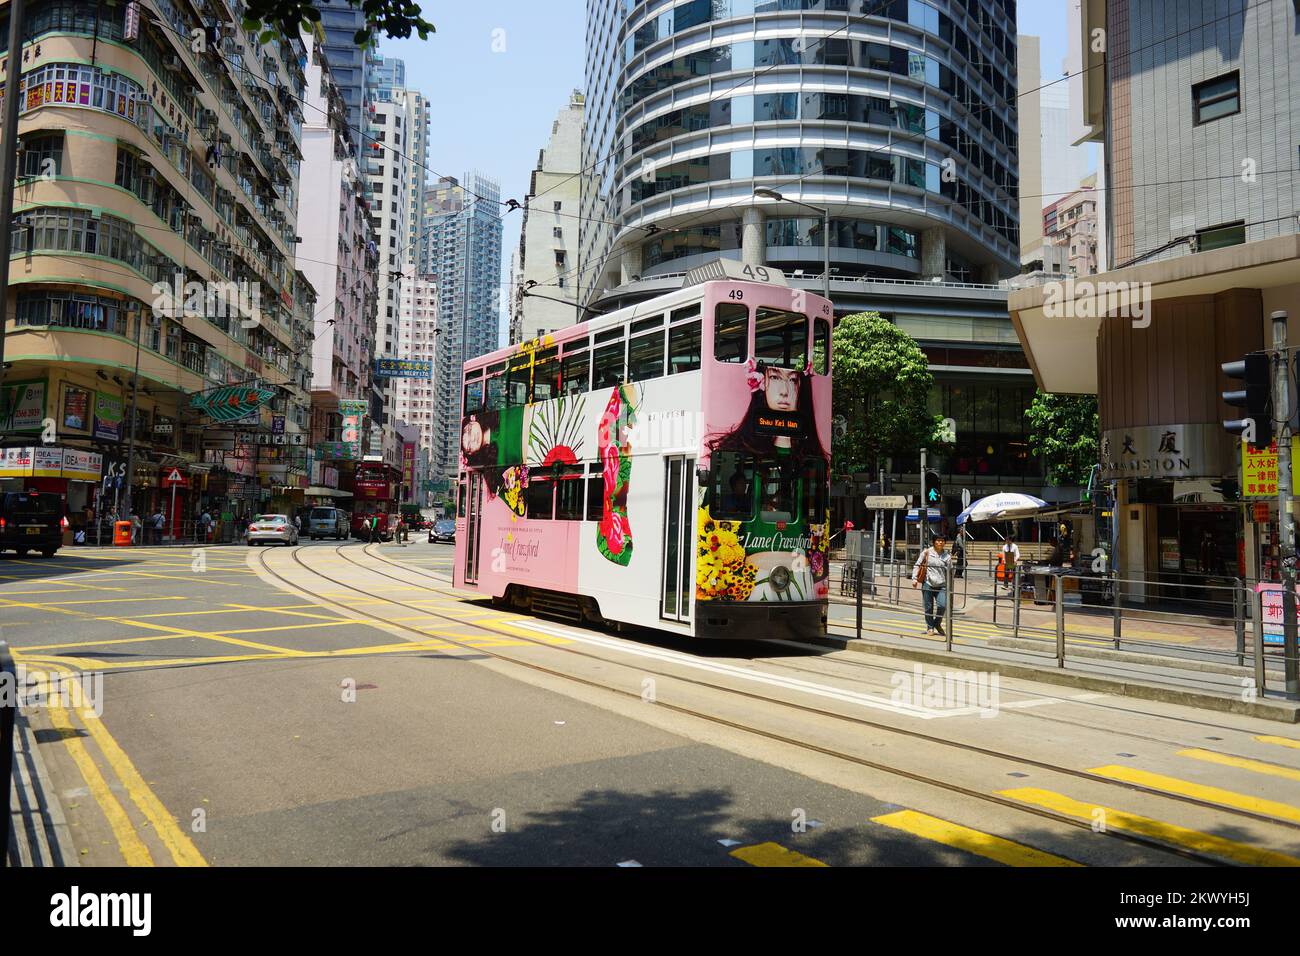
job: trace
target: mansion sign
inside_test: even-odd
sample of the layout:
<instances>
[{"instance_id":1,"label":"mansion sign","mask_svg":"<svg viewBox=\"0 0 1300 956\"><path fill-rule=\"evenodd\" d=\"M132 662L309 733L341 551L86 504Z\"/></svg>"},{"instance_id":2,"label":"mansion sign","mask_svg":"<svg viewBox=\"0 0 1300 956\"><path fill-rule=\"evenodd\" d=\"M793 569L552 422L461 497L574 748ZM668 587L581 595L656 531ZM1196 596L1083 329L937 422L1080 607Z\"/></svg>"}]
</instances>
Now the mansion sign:
<instances>
[{"instance_id":1,"label":"mansion sign","mask_svg":"<svg viewBox=\"0 0 1300 956\"><path fill-rule=\"evenodd\" d=\"M1102 433L1100 458L1102 478L1172 478L1219 477L1231 473L1232 467L1225 465L1225 434L1221 426L1205 424L1180 424L1176 425L1148 426L1108 430Z\"/></svg>"}]
</instances>

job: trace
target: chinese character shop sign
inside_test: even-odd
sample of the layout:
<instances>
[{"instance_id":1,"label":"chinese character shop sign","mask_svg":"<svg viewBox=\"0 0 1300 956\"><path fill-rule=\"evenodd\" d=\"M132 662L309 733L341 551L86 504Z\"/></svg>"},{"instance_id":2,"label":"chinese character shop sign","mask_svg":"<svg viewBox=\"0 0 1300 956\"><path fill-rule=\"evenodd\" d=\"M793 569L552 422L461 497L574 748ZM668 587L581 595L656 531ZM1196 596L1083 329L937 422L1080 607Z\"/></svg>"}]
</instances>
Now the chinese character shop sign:
<instances>
[{"instance_id":1,"label":"chinese character shop sign","mask_svg":"<svg viewBox=\"0 0 1300 956\"><path fill-rule=\"evenodd\" d=\"M1278 458L1276 441L1267 449L1258 449L1243 442L1241 448L1241 493L1243 498L1272 498L1278 496ZM1300 463L1297 457L1300 452L1300 439L1292 438L1291 443L1292 463ZM1300 494L1300 475L1293 467L1292 478L1292 494Z\"/></svg>"},{"instance_id":2,"label":"chinese character shop sign","mask_svg":"<svg viewBox=\"0 0 1300 956\"><path fill-rule=\"evenodd\" d=\"M268 389L240 386L228 386L193 395L191 399L191 406L207 414L216 421L223 422L234 421L245 417L258 410L275 396L275 392Z\"/></svg>"}]
</instances>

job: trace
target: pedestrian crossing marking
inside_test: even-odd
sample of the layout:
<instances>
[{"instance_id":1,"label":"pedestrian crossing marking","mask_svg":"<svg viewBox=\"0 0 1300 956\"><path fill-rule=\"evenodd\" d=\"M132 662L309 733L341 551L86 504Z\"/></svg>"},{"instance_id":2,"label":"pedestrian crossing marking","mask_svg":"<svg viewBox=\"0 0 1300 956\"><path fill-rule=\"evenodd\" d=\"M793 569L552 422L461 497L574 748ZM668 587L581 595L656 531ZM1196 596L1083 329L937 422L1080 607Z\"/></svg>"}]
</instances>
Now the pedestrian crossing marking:
<instances>
[{"instance_id":1,"label":"pedestrian crossing marking","mask_svg":"<svg viewBox=\"0 0 1300 956\"><path fill-rule=\"evenodd\" d=\"M1300 769L1285 766L1268 762L1227 755L1197 748L1192 748L1180 751L1176 755L1272 776L1276 776L1295 781L1300 781Z\"/></svg>"},{"instance_id":2,"label":"pedestrian crossing marking","mask_svg":"<svg viewBox=\"0 0 1300 956\"><path fill-rule=\"evenodd\" d=\"M1162 821L1091 803L1082 802L1054 792L1035 788L1020 788L1000 791L999 795L1054 811L1087 822L1095 822L1094 811L1100 811L1106 828L1134 833L1156 840L1245 865L1288 867L1300 867L1300 858L1252 846Z\"/></svg>"},{"instance_id":3,"label":"pedestrian crossing marking","mask_svg":"<svg viewBox=\"0 0 1300 956\"><path fill-rule=\"evenodd\" d=\"M905 810L872 818L872 822L905 832L1010 866L1021 867L1076 867L1082 864L1012 841L912 810Z\"/></svg>"},{"instance_id":4,"label":"pedestrian crossing marking","mask_svg":"<svg viewBox=\"0 0 1300 956\"><path fill-rule=\"evenodd\" d=\"M731 851L729 855L755 867L827 867L828 864L786 848L774 842L766 842L760 844L743 847Z\"/></svg>"},{"instance_id":5,"label":"pedestrian crossing marking","mask_svg":"<svg viewBox=\"0 0 1300 956\"><path fill-rule=\"evenodd\" d=\"M1184 780L1120 765L1110 765L1091 769L1087 772L1103 777L1189 797L1294 822L1300 822L1300 808L1279 802Z\"/></svg>"}]
</instances>

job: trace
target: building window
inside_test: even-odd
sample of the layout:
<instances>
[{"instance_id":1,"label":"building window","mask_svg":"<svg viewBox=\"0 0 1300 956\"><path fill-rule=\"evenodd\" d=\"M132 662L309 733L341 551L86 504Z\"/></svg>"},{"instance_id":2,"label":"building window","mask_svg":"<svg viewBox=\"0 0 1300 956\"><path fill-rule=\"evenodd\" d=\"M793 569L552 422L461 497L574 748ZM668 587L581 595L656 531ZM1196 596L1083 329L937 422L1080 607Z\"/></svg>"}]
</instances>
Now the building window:
<instances>
[{"instance_id":1,"label":"building window","mask_svg":"<svg viewBox=\"0 0 1300 956\"><path fill-rule=\"evenodd\" d=\"M1194 124L1199 125L1240 112L1239 73L1235 71L1229 74L1196 84L1192 89L1194 112Z\"/></svg>"},{"instance_id":2,"label":"building window","mask_svg":"<svg viewBox=\"0 0 1300 956\"><path fill-rule=\"evenodd\" d=\"M20 176L38 178L46 175L61 176L64 144L64 133L60 131L53 133L44 133L24 138L21 145L22 153Z\"/></svg>"},{"instance_id":3,"label":"building window","mask_svg":"<svg viewBox=\"0 0 1300 956\"><path fill-rule=\"evenodd\" d=\"M1197 232L1197 252L1203 252L1245 243L1246 239L1246 230L1244 221L1211 227Z\"/></svg>"}]
</instances>

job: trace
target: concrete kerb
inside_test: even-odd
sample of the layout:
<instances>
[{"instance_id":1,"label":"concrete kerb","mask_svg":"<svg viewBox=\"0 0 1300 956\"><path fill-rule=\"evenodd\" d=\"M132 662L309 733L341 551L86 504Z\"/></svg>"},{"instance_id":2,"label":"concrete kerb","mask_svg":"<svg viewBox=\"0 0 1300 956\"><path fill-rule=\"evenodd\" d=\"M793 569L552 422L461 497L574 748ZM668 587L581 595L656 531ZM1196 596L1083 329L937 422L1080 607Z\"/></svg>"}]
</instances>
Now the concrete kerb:
<instances>
[{"instance_id":1,"label":"concrete kerb","mask_svg":"<svg viewBox=\"0 0 1300 956\"><path fill-rule=\"evenodd\" d=\"M1125 679L1080 673L1057 668L949 652L905 647L883 642L830 635L824 638L807 641L812 645L902 659L921 663L995 672L1004 677L1024 679L1164 703L1168 703L1292 724L1300 723L1300 702L1267 700L1248 701L1235 697L1198 690L1175 688Z\"/></svg>"},{"instance_id":2,"label":"concrete kerb","mask_svg":"<svg viewBox=\"0 0 1300 956\"><path fill-rule=\"evenodd\" d=\"M12 782L13 794L11 813L10 845L6 849L11 867L57 867L80 866L80 862L62 806L41 754L28 719L20 712L15 722L15 764Z\"/></svg>"}]
</instances>

